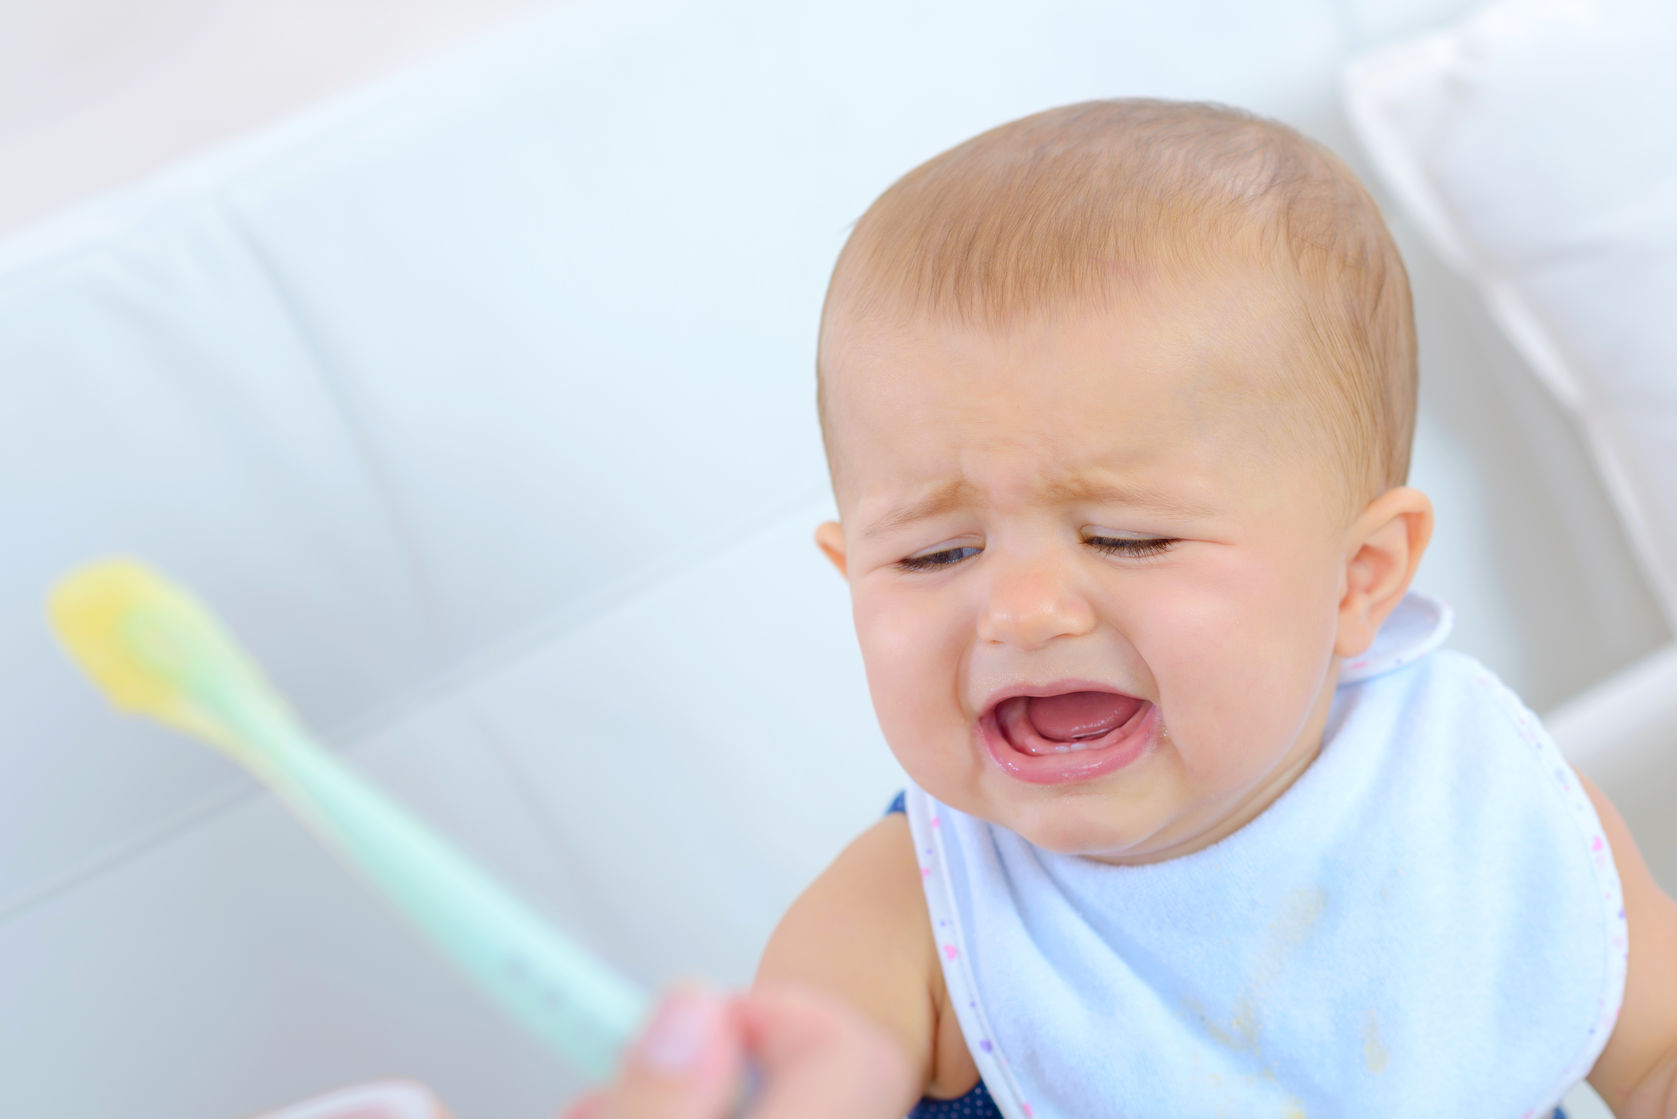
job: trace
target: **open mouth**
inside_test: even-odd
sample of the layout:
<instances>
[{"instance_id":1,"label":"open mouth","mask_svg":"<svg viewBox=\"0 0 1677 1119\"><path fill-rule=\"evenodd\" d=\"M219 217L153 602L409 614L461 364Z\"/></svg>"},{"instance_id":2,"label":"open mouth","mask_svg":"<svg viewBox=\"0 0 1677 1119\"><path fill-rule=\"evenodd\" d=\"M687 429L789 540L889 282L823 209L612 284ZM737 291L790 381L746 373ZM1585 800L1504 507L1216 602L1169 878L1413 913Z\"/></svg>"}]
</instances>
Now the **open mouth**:
<instances>
[{"instance_id":1,"label":"open mouth","mask_svg":"<svg viewBox=\"0 0 1677 1119\"><path fill-rule=\"evenodd\" d=\"M1101 691L1079 691L1053 696L1015 696L998 704L994 712L1000 731L1014 749L1032 756L1102 749L1117 742L1148 704L1139 698Z\"/></svg>"},{"instance_id":2,"label":"open mouth","mask_svg":"<svg viewBox=\"0 0 1677 1119\"><path fill-rule=\"evenodd\" d=\"M977 729L992 759L1009 775L1034 785L1086 780L1124 768L1150 752L1161 727L1156 705L1146 700L1117 693L1091 690L1069 692L1051 696L1016 696L1002 701L981 717Z\"/></svg>"}]
</instances>

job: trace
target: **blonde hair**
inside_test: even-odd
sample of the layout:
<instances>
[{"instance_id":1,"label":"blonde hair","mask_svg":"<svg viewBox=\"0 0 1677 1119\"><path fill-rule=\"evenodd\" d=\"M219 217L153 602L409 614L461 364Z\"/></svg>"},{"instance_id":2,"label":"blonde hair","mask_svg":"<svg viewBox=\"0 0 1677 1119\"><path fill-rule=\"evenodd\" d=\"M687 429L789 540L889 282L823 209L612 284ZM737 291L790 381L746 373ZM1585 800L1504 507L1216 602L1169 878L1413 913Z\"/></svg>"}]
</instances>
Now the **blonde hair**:
<instances>
[{"instance_id":1,"label":"blonde hair","mask_svg":"<svg viewBox=\"0 0 1677 1119\"><path fill-rule=\"evenodd\" d=\"M822 312L817 358L817 406L831 474L837 487L824 359L832 321L840 307L847 322L925 318L998 327L1048 309L1096 310L1144 285L1187 284L1213 270L1243 265L1281 274L1284 299L1294 312L1276 336L1307 354L1277 370L1286 398L1303 406L1285 410L1279 424L1289 453L1322 455L1339 477L1349 512L1407 478L1416 396L1416 345L1407 272L1373 199L1339 157L1284 124L1216 103L1133 98L1083 102L1037 113L993 128L932 158L898 179L862 215L838 257Z\"/></svg>"}]
</instances>

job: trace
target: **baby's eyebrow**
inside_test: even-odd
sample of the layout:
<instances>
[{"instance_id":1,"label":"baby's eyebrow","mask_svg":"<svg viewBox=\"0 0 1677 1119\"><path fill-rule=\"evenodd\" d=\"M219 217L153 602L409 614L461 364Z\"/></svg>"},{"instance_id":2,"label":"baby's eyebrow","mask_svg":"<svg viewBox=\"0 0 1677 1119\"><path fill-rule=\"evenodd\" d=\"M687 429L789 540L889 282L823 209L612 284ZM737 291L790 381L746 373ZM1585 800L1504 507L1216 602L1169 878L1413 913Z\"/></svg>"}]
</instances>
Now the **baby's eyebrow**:
<instances>
[{"instance_id":1,"label":"baby's eyebrow","mask_svg":"<svg viewBox=\"0 0 1677 1119\"><path fill-rule=\"evenodd\" d=\"M1176 494L1145 486L1079 478L1051 483L1043 489L1043 500L1052 503L1084 502L1130 506L1181 519L1205 518L1215 514L1209 507ZM863 538L871 540L914 521L952 511L970 504L985 504L978 486L964 480L957 480L945 484L917 499L892 510L864 530Z\"/></svg>"}]
</instances>

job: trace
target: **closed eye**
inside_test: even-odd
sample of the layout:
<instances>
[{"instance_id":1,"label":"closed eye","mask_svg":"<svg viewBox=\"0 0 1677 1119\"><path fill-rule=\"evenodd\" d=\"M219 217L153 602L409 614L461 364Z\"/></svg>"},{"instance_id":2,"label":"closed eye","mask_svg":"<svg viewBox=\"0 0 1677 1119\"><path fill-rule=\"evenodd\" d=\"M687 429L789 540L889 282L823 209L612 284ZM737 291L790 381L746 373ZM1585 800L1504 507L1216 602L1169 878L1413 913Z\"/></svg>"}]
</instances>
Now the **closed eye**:
<instances>
[{"instance_id":1,"label":"closed eye","mask_svg":"<svg viewBox=\"0 0 1677 1119\"><path fill-rule=\"evenodd\" d=\"M1172 538L1154 539L1123 539L1094 537L1085 541L1104 552L1134 558L1145 558L1162 554L1178 541ZM895 562L894 566L903 571L917 572L948 567L958 563L966 557L959 554L965 552L978 553L981 549L969 546L918 556L908 557ZM950 560L944 557L959 557Z\"/></svg>"}]
</instances>

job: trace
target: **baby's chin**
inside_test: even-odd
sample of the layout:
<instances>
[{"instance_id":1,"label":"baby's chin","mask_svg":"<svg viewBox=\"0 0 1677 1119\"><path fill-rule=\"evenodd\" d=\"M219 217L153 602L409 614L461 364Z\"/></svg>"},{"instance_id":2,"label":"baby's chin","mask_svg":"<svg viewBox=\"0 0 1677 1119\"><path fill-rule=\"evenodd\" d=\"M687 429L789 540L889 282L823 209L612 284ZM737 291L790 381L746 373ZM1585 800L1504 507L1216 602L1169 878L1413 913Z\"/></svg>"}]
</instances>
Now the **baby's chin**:
<instances>
[{"instance_id":1,"label":"baby's chin","mask_svg":"<svg viewBox=\"0 0 1677 1119\"><path fill-rule=\"evenodd\" d=\"M1024 822L1013 828L1021 837L1041 849L1063 855L1089 858L1116 863L1141 863L1152 862L1168 856L1160 853L1156 830L1141 827L1125 828L1103 823L1099 826L1079 826L1073 821L1058 821L1040 828Z\"/></svg>"},{"instance_id":2,"label":"baby's chin","mask_svg":"<svg viewBox=\"0 0 1677 1119\"><path fill-rule=\"evenodd\" d=\"M1146 863L1170 856L1164 852L1175 845L1162 831L1173 820L1165 805L1156 800L1117 798L1108 796L1061 796L1030 804L984 805L975 814L1008 828L1038 848L1062 855L1088 857L1116 863Z\"/></svg>"}]
</instances>

